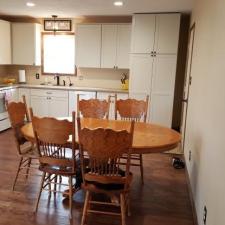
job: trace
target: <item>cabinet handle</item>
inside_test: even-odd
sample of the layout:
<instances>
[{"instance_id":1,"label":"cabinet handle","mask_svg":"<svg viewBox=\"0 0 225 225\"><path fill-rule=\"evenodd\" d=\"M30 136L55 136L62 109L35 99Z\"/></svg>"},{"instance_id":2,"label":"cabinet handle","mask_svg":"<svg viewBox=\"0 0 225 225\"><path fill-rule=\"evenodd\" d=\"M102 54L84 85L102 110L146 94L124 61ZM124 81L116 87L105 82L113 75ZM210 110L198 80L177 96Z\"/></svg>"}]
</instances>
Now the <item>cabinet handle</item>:
<instances>
[{"instance_id":1,"label":"cabinet handle","mask_svg":"<svg viewBox=\"0 0 225 225\"><path fill-rule=\"evenodd\" d=\"M52 92L45 92L48 94L52 94Z\"/></svg>"}]
</instances>

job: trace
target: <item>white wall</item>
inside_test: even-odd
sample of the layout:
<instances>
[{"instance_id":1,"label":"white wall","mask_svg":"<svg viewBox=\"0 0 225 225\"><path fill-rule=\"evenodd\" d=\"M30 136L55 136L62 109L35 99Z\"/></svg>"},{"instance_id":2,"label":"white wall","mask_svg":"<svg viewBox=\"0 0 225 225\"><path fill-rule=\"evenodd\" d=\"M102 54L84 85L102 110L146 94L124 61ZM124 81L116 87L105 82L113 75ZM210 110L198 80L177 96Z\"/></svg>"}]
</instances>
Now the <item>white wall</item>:
<instances>
[{"instance_id":1,"label":"white wall","mask_svg":"<svg viewBox=\"0 0 225 225\"><path fill-rule=\"evenodd\" d=\"M195 39L192 70L193 81L190 91L189 105L187 119L187 128L185 150L185 156L197 212L198 220L199 225L203 225L203 208L205 204L208 210L207 225L225 225L225 0L196 0L192 20L196 25ZM192 152L192 159L190 163L188 161L188 153L190 149Z\"/></svg>"}]
</instances>

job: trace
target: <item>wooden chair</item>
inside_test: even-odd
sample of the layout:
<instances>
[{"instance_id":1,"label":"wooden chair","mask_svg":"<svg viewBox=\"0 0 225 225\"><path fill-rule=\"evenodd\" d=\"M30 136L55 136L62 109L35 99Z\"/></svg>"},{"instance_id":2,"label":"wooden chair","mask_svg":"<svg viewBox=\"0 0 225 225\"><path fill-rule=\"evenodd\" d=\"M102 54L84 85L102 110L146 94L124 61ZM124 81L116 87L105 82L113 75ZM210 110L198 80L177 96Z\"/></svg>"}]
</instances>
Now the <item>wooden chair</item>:
<instances>
[{"instance_id":1,"label":"wooden chair","mask_svg":"<svg viewBox=\"0 0 225 225\"><path fill-rule=\"evenodd\" d=\"M80 148L80 156L82 169L83 183L82 188L86 190L86 194L81 225L85 224L86 217L88 213L97 213L121 216L122 221L122 225L126 224L125 220L126 212L129 213L129 196L130 186L132 179L132 175L130 172L130 155L133 138L134 123L132 120L131 125L130 132L124 130L122 131L116 131L109 129L98 128L93 130L86 128L81 128L80 120L78 117L78 132ZM94 193L102 193L110 196L119 195L120 201L119 203L96 201L92 200L91 195ZM100 211L90 207L102 205L106 208L113 206L119 206L121 213L106 211ZM125 152L127 155L127 162L125 166L125 171L120 170L120 158ZM86 151L89 157L89 166L85 168L84 157L84 151Z\"/></svg>"},{"instance_id":2,"label":"wooden chair","mask_svg":"<svg viewBox=\"0 0 225 225\"><path fill-rule=\"evenodd\" d=\"M14 191L17 180L20 174L21 175L25 175L27 180L31 167L32 168L38 168L34 166L38 164L32 161L36 161L38 156L35 147L31 142L27 141L23 135L20 130L22 126L26 123L30 121L25 96L23 96L23 102L12 102L8 103L6 100L6 106L11 124L14 134L16 143L17 151L20 157L19 165L18 166L16 175L13 183L12 190ZM22 173L25 169L26 173Z\"/></svg>"},{"instance_id":3,"label":"wooden chair","mask_svg":"<svg viewBox=\"0 0 225 225\"><path fill-rule=\"evenodd\" d=\"M48 190L50 197L52 191L55 195L57 192L65 194L64 191L57 190L57 185L62 185L60 181L58 182L57 178L63 176L69 178L69 184L65 186L69 186L69 191L65 193L67 193L69 197L69 201L70 217L72 220L72 209L73 183L73 179L76 173L76 153L75 132L75 112L72 113L72 123L67 120L58 120L54 118L45 117L43 118L39 118L33 115L32 108L31 112L33 128L38 150L40 166L39 168L43 173L39 192L36 204L35 212L37 212L42 190ZM67 141L72 137L72 142ZM54 185L52 189L52 184Z\"/></svg>"},{"instance_id":4,"label":"wooden chair","mask_svg":"<svg viewBox=\"0 0 225 225\"><path fill-rule=\"evenodd\" d=\"M78 115L81 116L81 115L86 118L90 117L88 118L108 119L109 115L109 99L108 101L104 100L95 99L81 100L79 99L79 95L77 95L77 105Z\"/></svg>"},{"instance_id":5,"label":"wooden chair","mask_svg":"<svg viewBox=\"0 0 225 225\"><path fill-rule=\"evenodd\" d=\"M117 95L115 95L115 117L116 121L120 117L121 120L129 120L127 121L133 120L137 122L146 122L147 118L148 104L149 100L149 96L147 95L145 101L141 100L131 99L121 100L123 99L117 100ZM144 183L144 178L143 159L142 154L131 154L131 166L136 166L140 167L141 179L143 185ZM124 158L126 158L126 155L124 155Z\"/></svg>"}]
</instances>

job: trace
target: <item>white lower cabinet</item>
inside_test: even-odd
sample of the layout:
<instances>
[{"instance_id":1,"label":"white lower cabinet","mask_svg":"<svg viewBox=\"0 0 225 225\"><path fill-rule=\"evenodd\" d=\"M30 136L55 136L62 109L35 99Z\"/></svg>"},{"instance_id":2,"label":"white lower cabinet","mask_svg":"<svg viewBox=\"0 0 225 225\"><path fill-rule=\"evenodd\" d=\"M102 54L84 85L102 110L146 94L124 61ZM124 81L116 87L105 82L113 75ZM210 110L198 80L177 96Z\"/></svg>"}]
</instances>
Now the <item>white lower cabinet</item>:
<instances>
[{"instance_id":1,"label":"white lower cabinet","mask_svg":"<svg viewBox=\"0 0 225 225\"><path fill-rule=\"evenodd\" d=\"M50 90L35 89L31 89L31 106L33 110L34 115L40 116L41 117L45 116L56 117L67 117L69 116L68 111L69 106L68 101L68 91Z\"/></svg>"},{"instance_id":2,"label":"white lower cabinet","mask_svg":"<svg viewBox=\"0 0 225 225\"><path fill-rule=\"evenodd\" d=\"M22 101L22 97L24 94L28 108L30 107L30 89L28 88L19 88L18 95L18 101Z\"/></svg>"}]
</instances>

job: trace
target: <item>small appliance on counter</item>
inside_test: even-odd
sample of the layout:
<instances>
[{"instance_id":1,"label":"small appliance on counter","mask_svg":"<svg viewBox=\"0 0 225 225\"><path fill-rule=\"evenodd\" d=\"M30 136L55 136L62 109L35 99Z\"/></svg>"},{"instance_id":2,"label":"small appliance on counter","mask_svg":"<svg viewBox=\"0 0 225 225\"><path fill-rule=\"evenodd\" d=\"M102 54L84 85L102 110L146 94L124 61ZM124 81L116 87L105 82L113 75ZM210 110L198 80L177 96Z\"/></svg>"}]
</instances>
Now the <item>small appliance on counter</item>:
<instances>
[{"instance_id":1,"label":"small appliance on counter","mask_svg":"<svg viewBox=\"0 0 225 225\"><path fill-rule=\"evenodd\" d=\"M19 78L19 84L25 84L26 83L26 79L25 70L18 70Z\"/></svg>"}]
</instances>

